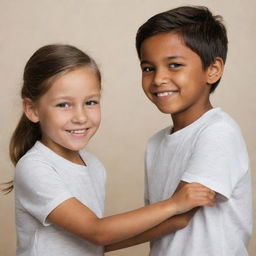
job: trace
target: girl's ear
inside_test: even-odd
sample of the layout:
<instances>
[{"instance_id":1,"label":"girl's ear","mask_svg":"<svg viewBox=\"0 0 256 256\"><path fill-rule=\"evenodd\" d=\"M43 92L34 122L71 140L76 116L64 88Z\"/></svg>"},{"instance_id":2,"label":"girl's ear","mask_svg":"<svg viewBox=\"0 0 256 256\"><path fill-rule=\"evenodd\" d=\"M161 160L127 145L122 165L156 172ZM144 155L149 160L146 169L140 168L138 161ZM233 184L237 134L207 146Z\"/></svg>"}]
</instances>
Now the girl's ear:
<instances>
[{"instance_id":1,"label":"girl's ear","mask_svg":"<svg viewBox=\"0 0 256 256\"><path fill-rule=\"evenodd\" d=\"M28 98L24 98L26 99L23 99L23 110L26 116L31 122L35 123L39 122L39 119L37 110L34 102L32 102L32 100Z\"/></svg>"},{"instance_id":2,"label":"girl's ear","mask_svg":"<svg viewBox=\"0 0 256 256\"><path fill-rule=\"evenodd\" d=\"M222 59L223 58L218 57L214 60L216 61L210 65L207 69L208 72L207 77L207 84L212 84L218 81L222 76L224 68L224 63Z\"/></svg>"}]
</instances>

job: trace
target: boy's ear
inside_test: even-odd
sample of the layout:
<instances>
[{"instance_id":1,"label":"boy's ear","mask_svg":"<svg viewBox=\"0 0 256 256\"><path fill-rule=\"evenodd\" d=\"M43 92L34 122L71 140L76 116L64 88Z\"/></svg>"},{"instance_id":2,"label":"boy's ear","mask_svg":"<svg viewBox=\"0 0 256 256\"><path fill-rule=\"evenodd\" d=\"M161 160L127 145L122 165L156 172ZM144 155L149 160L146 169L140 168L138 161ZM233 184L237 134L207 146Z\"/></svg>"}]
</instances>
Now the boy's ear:
<instances>
[{"instance_id":1,"label":"boy's ear","mask_svg":"<svg viewBox=\"0 0 256 256\"><path fill-rule=\"evenodd\" d=\"M213 63L207 68L207 84L212 84L218 81L222 76L224 68L224 63L222 59L223 58L217 57Z\"/></svg>"},{"instance_id":2,"label":"boy's ear","mask_svg":"<svg viewBox=\"0 0 256 256\"><path fill-rule=\"evenodd\" d=\"M31 122L35 123L39 122L39 119L37 110L34 102L32 102L32 100L28 98L24 98L23 101L23 110L26 116Z\"/></svg>"}]
</instances>

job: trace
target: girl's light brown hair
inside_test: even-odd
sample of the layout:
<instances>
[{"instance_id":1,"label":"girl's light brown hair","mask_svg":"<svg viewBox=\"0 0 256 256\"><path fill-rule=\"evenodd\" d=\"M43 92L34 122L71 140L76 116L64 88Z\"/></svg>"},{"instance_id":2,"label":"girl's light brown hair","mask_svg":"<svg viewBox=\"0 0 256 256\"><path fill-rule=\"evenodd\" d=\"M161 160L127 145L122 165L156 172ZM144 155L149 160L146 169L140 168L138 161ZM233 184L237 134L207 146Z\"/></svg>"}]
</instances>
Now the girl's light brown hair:
<instances>
[{"instance_id":1,"label":"girl's light brown hair","mask_svg":"<svg viewBox=\"0 0 256 256\"><path fill-rule=\"evenodd\" d=\"M71 45L66 45L55 44L42 47L35 52L28 61L25 67L23 75L23 84L21 92L21 98L23 99L28 98L34 102L38 100L43 94L47 92L56 78L68 72L83 66L90 68L96 75L99 81L99 86L101 83L101 75L96 63L93 59L82 51ZM15 167L21 157L34 145L36 141L41 139L41 132L39 123L34 123L29 120L24 113L23 113L12 136L9 147L9 154L11 160ZM1 189L4 193L8 193L12 191L13 187L13 181L5 183L5 188Z\"/></svg>"}]
</instances>

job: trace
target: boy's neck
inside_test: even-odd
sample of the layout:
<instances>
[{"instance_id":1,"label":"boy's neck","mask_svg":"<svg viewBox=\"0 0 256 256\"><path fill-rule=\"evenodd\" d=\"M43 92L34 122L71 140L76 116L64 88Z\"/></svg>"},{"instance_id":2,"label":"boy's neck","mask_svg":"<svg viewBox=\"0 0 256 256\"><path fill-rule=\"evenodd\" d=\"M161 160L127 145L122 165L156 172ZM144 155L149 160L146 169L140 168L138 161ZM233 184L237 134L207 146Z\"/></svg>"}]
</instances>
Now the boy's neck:
<instances>
[{"instance_id":1,"label":"boy's neck","mask_svg":"<svg viewBox=\"0 0 256 256\"><path fill-rule=\"evenodd\" d=\"M202 108L196 111L191 112L188 110L183 113L173 114L171 115L173 123L173 128L171 132L172 133L182 129L191 124L198 119L205 113L211 109L213 108L213 107L209 101L209 104L206 105Z\"/></svg>"}]
</instances>

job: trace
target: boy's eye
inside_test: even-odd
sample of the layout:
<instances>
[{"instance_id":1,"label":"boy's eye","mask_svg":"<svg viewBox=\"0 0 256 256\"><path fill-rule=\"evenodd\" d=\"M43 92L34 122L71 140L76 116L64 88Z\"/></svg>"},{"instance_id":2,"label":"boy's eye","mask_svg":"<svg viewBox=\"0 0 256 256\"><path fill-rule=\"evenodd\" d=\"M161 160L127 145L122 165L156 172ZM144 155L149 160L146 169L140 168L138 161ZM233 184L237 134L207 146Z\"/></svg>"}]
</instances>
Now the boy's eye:
<instances>
[{"instance_id":1,"label":"boy's eye","mask_svg":"<svg viewBox=\"0 0 256 256\"><path fill-rule=\"evenodd\" d=\"M66 102L57 104L57 107L63 108L67 108L71 105L68 103L64 103Z\"/></svg>"},{"instance_id":2,"label":"boy's eye","mask_svg":"<svg viewBox=\"0 0 256 256\"><path fill-rule=\"evenodd\" d=\"M171 68L177 68L183 65L180 64L178 63L170 63L169 66Z\"/></svg>"},{"instance_id":3,"label":"boy's eye","mask_svg":"<svg viewBox=\"0 0 256 256\"><path fill-rule=\"evenodd\" d=\"M145 66L146 67L142 67L142 71L145 72L151 72L155 69L153 67Z\"/></svg>"},{"instance_id":4,"label":"boy's eye","mask_svg":"<svg viewBox=\"0 0 256 256\"><path fill-rule=\"evenodd\" d=\"M98 104L98 101L96 101L90 100L92 101L87 101L85 104L89 106Z\"/></svg>"}]
</instances>

